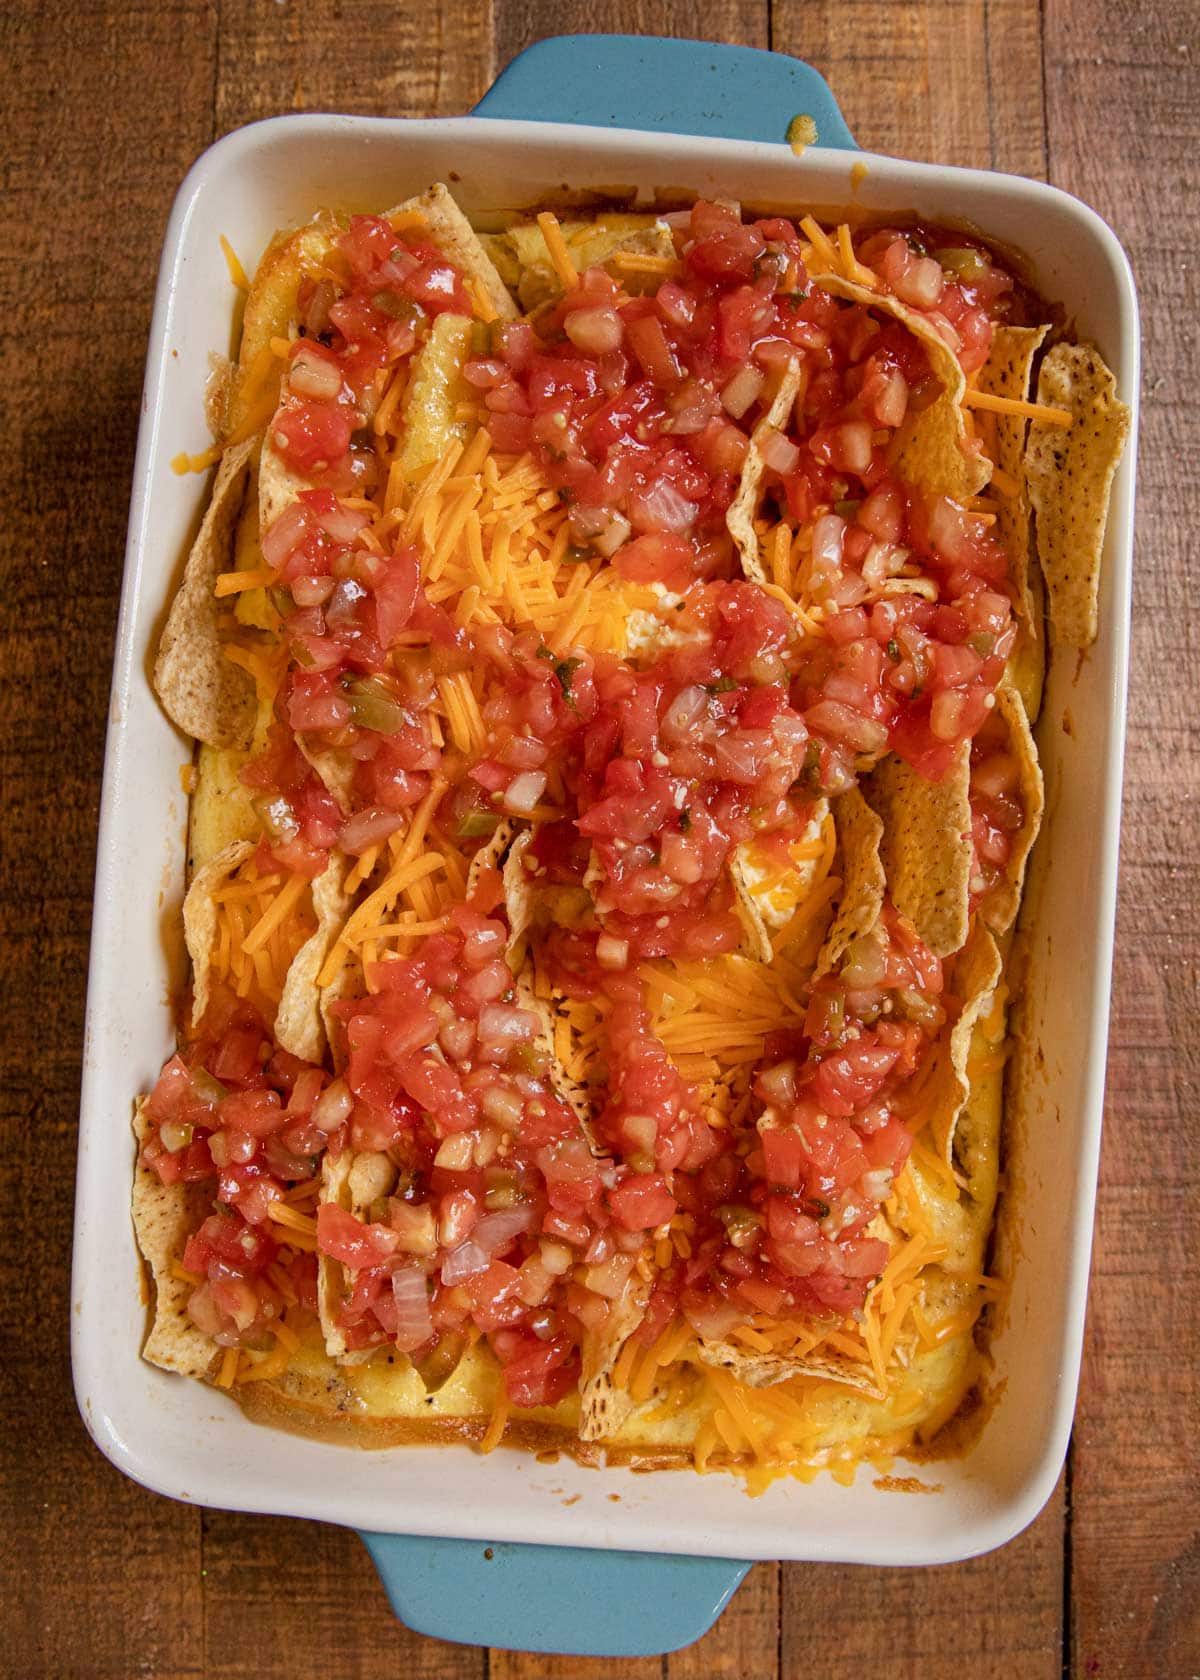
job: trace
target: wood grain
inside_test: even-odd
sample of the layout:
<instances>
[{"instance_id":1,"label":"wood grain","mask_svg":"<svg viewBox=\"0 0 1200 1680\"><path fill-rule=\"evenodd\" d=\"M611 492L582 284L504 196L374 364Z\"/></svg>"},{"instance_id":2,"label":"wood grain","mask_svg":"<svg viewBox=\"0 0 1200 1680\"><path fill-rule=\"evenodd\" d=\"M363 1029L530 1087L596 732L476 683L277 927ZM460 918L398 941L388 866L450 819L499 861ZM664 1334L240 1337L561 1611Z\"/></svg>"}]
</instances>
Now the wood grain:
<instances>
[{"instance_id":1,"label":"wood grain","mask_svg":"<svg viewBox=\"0 0 1200 1680\"><path fill-rule=\"evenodd\" d=\"M848 1567L813 1568L796 1564L784 1565L781 1680L802 1680L815 1672L823 1680L858 1680L866 1668L884 1661L888 1680L984 1680L1056 1680L1062 1671L1061 1604L1047 1583L1062 1580L1063 1501L1061 1487L1034 1526L1000 1552L962 1564L922 1570L871 1570Z\"/></svg>"},{"instance_id":2,"label":"wood grain","mask_svg":"<svg viewBox=\"0 0 1200 1680\"><path fill-rule=\"evenodd\" d=\"M772 0L771 46L809 61L827 77L855 138L863 148L919 160L1001 169L1036 177L1045 173L1038 0L941 0L937 4L897 6L890 0Z\"/></svg>"},{"instance_id":3,"label":"wood grain","mask_svg":"<svg viewBox=\"0 0 1200 1680\"><path fill-rule=\"evenodd\" d=\"M1190 709L1200 664L1190 600L1192 534L1200 523L1196 405L1198 20L1193 0L806 0L492 0L433 0L421 6L356 0L80 0L55 10L22 0L1 10L0 333L8 402L0 409L0 1140L0 1333L0 1672L31 1679L352 1679L398 1672L422 1680L684 1680L903 1677L1181 1677L1200 1672L1196 1313L1180 1281L1194 1265L1197 966L1197 751ZM540 35L597 29L675 34L769 46L807 58L826 73L860 142L888 152L1044 176L1093 203L1125 239L1141 286L1147 349L1125 835L1105 1146L1088 1342L1069 1480L1034 1527L997 1555L934 1572L758 1565L717 1627L688 1652L628 1665L483 1652L425 1641L396 1624L361 1544L347 1532L279 1519L202 1512L149 1495L113 1471L89 1444L71 1400L65 1338L75 1117L100 758L144 351L157 255L173 192L189 162L218 134L252 119L302 108L425 116L468 109L499 66Z\"/></svg>"},{"instance_id":4,"label":"wood grain","mask_svg":"<svg viewBox=\"0 0 1200 1680\"><path fill-rule=\"evenodd\" d=\"M1108 1677L1180 1677L1200 1670L1200 1454L1200 1335L1194 1299L1178 1282L1194 1268L1198 1212L1195 1108L1200 1059L1192 1026L1198 1010L1196 794L1200 770L1188 685L1198 665L1195 619L1179 606L1188 580L1200 499L1194 474L1177 470L1200 449L1195 394L1199 245L1194 218L1178 212L1196 196L1195 114L1200 96L1200 32L1195 6L1180 2L1135 15L1119 4L1051 0L1046 14L1046 75L1050 177L1094 206L1112 223L1131 257L1141 294L1145 369L1124 834L1106 1123L1085 1362L1072 1461L1070 1653L1075 1673Z\"/></svg>"},{"instance_id":5,"label":"wood grain","mask_svg":"<svg viewBox=\"0 0 1200 1680\"><path fill-rule=\"evenodd\" d=\"M198 1517L184 1507L152 1498L105 1464L88 1442L72 1400L66 1347L70 1231L83 998L101 758L129 486L157 250L174 188L208 135L213 63L211 15L204 4L174 1L128 9L115 30L100 7L82 8L72 19L71 105L65 110L62 18L39 8L0 11L0 59L5 64L0 264L6 393L0 442L0 595L5 607L0 639L0 919L6 951L0 970L0 1316L5 1353L0 1373L1 1669L22 1676L194 1675L202 1671ZM155 85L146 86L145 66L161 66ZM102 178L106 215L95 209Z\"/></svg>"}]
</instances>

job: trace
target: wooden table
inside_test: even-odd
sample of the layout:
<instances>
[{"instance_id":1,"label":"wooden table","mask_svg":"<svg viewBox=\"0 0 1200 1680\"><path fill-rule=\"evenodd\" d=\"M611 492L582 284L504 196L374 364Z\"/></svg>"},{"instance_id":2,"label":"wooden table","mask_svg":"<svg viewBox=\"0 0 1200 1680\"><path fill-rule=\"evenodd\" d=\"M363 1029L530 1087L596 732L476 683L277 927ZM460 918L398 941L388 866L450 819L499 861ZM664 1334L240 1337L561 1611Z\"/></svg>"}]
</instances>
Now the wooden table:
<instances>
[{"instance_id":1,"label":"wooden table","mask_svg":"<svg viewBox=\"0 0 1200 1680\"><path fill-rule=\"evenodd\" d=\"M133 0L48 6L17 0L0 11L2 363L7 397L0 462L0 558L5 616L0 664L0 911L8 944L0 977L0 1118L6 1167L0 1180L0 1518L0 1671L19 1677L203 1676L207 1680L403 1675L453 1680L622 1675L626 1680L881 1676L1184 1677L1200 1671L1200 1547L1195 1536L1198 1336L1193 1294L1181 1281L1196 1252L1196 769L1193 692L1200 670L1190 596L1200 501L1196 412L1198 15L1192 0L701 0L640 6L636 0ZM172 194L189 163L219 134L256 118L305 108L421 116L466 111L515 52L542 35L598 28L692 34L793 52L827 74L856 136L867 148L1045 178L1085 198L1116 227L1137 268L1145 332L1146 369L1125 837L1106 1135L1088 1338L1074 1444L1061 1487L1033 1528L995 1556L931 1572L760 1565L704 1641L671 1659L601 1664L437 1645L400 1627L355 1536L295 1521L197 1511L150 1495L125 1480L88 1444L71 1399L67 1351L68 1261L85 969L103 731L144 351L159 247Z\"/></svg>"}]
</instances>

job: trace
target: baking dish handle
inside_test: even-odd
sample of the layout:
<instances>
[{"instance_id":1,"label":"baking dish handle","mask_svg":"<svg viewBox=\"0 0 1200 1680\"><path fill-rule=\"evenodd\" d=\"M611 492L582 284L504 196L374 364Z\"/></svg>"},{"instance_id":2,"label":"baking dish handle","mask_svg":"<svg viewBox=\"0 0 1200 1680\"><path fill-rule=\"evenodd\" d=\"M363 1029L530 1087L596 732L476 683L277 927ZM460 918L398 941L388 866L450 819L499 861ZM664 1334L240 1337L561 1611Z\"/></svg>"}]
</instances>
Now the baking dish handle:
<instances>
[{"instance_id":1,"label":"baking dish handle","mask_svg":"<svg viewBox=\"0 0 1200 1680\"><path fill-rule=\"evenodd\" d=\"M474 109L480 117L547 121L731 139L784 143L790 119L802 113L813 117L821 147L857 149L827 82L812 66L786 55L745 46L628 35L572 35L540 40L513 59Z\"/></svg>"},{"instance_id":2,"label":"baking dish handle","mask_svg":"<svg viewBox=\"0 0 1200 1680\"><path fill-rule=\"evenodd\" d=\"M654 1656L682 1648L702 1636L718 1618L751 1566L742 1561L520 1544L494 1544L364 1532L362 1536L398 1618L417 1633L459 1643L533 1652L606 1657Z\"/></svg>"},{"instance_id":3,"label":"baking dish handle","mask_svg":"<svg viewBox=\"0 0 1200 1680\"><path fill-rule=\"evenodd\" d=\"M460 1643L527 1651L617 1658L659 1655L689 1645L710 1629L749 1570L746 1561L521 1544L494 1544L377 1533L362 1533L397 1617L418 1633ZM800 60L752 48L682 40L615 35L577 35L540 40L515 58L476 107L474 114L486 118L535 120L783 143L790 120L801 112L813 117L820 146L857 149L831 92L819 73Z\"/></svg>"}]
</instances>

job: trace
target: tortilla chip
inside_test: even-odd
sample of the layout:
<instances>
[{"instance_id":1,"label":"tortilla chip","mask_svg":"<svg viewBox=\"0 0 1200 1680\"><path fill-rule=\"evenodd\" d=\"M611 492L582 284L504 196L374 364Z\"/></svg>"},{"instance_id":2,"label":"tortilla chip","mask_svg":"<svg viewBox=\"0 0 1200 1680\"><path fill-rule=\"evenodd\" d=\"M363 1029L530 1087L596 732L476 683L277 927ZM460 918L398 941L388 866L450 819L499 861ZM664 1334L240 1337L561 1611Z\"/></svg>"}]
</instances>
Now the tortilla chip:
<instances>
[{"instance_id":1,"label":"tortilla chip","mask_svg":"<svg viewBox=\"0 0 1200 1680\"><path fill-rule=\"evenodd\" d=\"M734 908L743 930L742 951L751 958L762 963L770 963L773 955L772 938L754 894L752 877L749 872L749 860L746 855L746 842L734 849L729 859L728 870L734 896Z\"/></svg>"},{"instance_id":2,"label":"tortilla chip","mask_svg":"<svg viewBox=\"0 0 1200 1680\"><path fill-rule=\"evenodd\" d=\"M579 1440L600 1441L608 1438L621 1428L633 1410L635 1403L626 1390L615 1387L612 1374L622 1349L643 1320L650 1290L645 1281L635 1269L631 1274L622 1297L611 1303L606 1321L601 1331L585 1333L581 1351L580 1409Z\"/></svg>"},{"instance_id":3,"label":"tortilla chip","mask_svg":"<svg viewBox=\"0 0 1200 1680\"><path fill-rule=\"evenodd\" d=\"M1100 573L1111 486L1131 424L1130 410L1116 398L1114 378L1094 347L1061 343L1044 357L1038 380L1037 402L1069 410L1076 418L1069 429L1033 424L1025 451L1025 475L1035 516L1038 554L1048 589L1050 622L1058 641L1084 650L1098 634Z\"/></svg>"},{"instance_id":4,"label":"tortilla chip","mask_svg":"<svg viewBox=\"0 0 1200 1680\"><path fill-rule=\"evenodd\" d=\"M226 419L226 435L234 435L265 406L272 409L284 363L272 353L271 339L288 337L298 314L298 294L304 278L325 264L339 231L331 215L322 214L302 228L274 236L257 269L244 307L240 348Z\"/></svg>"},{"instance_id":5,"label":"tortilla chip","mask_svg":"<svg viewBox=\"0 0 1200 1680\"><path fill-rule=\"evenodd\" d=\"M923 1106L928 1113L930 1134L938 1150L949 1167L954 1165L954 1139L957 1122L972 1091L968 1068L976 1025L989 1009L1003 970L1002 958L990 931L980 918L975 918L969 939L958 954L947 977L947 993L960 1001L958 1017L933 1051L935 1066L925 1090Z\"/></svg>"},{"instance_id":6,"label":"tortilla chip","mask_svg":"<svg viewBox=\"0 0 1200 1680\"><path fill-rule=\"evenodd\" d=\"M1029 583L1031 548L1031 512L1024 470L1025 439L1029 421L1021 415L1001 414L989 416L995 436L994 464L1020 485L1016 496L997 495L995 535L1009 556L1014 599L1024 635L1040 641L1041 629ZM978 391L1018 401L1028 401L1033 364L1050 326L1017 327L1000 324L994 327L991 351L977 378Z\"/></svg>"},{"instance_id":7,"label":"tortilla chip","mask_svg":"<svg viewBox=\"0 0 1200 1680\"><path fill-rule=\"evenodd\" d=\"M339 1362L348 1354L344 1333L337 1322L337 1316L346 1294L345 1269L342 1263L318 1251L317 1272L317 1292L318 1314L328 1355ZM348 1147L334 1158L327 1151L322 1161L322 1184L319 1199L322 1204L332 1203L351 1211L350 1173L355 1155Z\"/></svg>"},{"instance_id":8,"label":"tortilla chip","mask_svg":"<svg viewBox=\"0 0 1200 1680\"><path fill-rule=\"evenodd\" d=\"M591 267L604 266L617 273L627 293L656 288L663 278L662 272L638 273L636 269L622 270L618 260L623 253L672 260L676 254L670 228L654 215L625 212L601 212L589 220L560 218L560 227L574 266L580 273ZM505 282L517 293L523 309L530 312L562 295L562 280L549 257L541 229L535 221L515 223L500 233L481 236L481 241Z\"/></svg>"},{"instance_id":9,"label":"tortilla chip","mask_svg":"<svg viewBox=\"0 0 1200 1680\"><path fill-rule=\"evenodd\" d=\"M217 933L218 911L213 895L216 889L232 876L253 853L256 847L249 841L238 841L226 847L197 872L185 896L183 910L185 940L193 971L193 995L192 1026L199 1025L208 1005L212 953Z\"/></svg>"},{"instance_id":10,"label":"tortilla chip","mask_svg":"<svg viewBox=\"0 0 1200 1680\"><path fill-rule=\"evenodd\" d=\"M751 1352L732 1342L700 1342L698 1357L702 1364L728 1371L739 1382L751 1388L769 1387L801 1377L843 1384L880 1400L884 1398L877 1385L873 1373L856 1361L835 1355L815 1353L799 1357Z\"/></svg>"},{"instance_id":11,"label":"tortilla chip","mask_svg":"<svg viewBox=\"0 0 1200 1680\"><path fill-rule=\"evenodd\" d=\"M473 322L469 317L445 313L437 316L421 349L415 357L402 408L404 429L400 460L407 478L439 462L454 441L465 444L475 428L475 421L458 417L463 404L473 404L474 394L461 372L471 352Z\"/></svg>"},{"instance_id":12,"label":"tortilla chip","mask_svg":"<svg viewBox=\"0 0 1200 1680\"><path fill-rule=\"evenodd\" d=\"M532 837L528 829L514 839L515 822L503 818L485 843L475 854L468 869L465 898L470 901L475 897L483 872L488 869L499 868L511 844L513 849L508 858L523 851ZM509 915L510 935L508 948L511 953L520 931L513 926L513 905L508 902L510 885L518 897L516 901L519 905L519 871L515 871L510 883L509 864L506 860L502 873L505 900Z\"/></svg>"},{"instance_id":13,"label":"tortilla chip","mask_svg":"<svg viewBox=\"0 0 1200 1680\"><path fill-rule=\"evenodd\" d=\"M342 1001L364 996L365 986L360 961L348 956L335 978L330 984L319 989L318 1007L334 1070L339 1074L343 1072L348 1061L345 1025L333 1007Z\"/></svg>"},{"instance_id":14,"label":"tortilla chip","mask_svg":"<svg viewBox=\"0 0 1200 1680\"><path fill-rule=\"evenodd\" d=\"M261 832L261 824L253 804L253 793L240 781L240 773L251 756L245 749L219 748L202 745L197 756L196 780L189 811L188 852L188 874L191 878L221 851L236 842L256 840Z\"/></svg>"},{"instance_id":15,"label":"tortilla chip","mask_svg":"<svg viewBox=\"0 0 1200 1680\"><path fill-rule=\"evenodd\" d=\"M838 841L842 885L836 915L818 955L814 978L818 979L837 967L851 943L874 927L881 912L886 885L884 866L880 856L885 826L856 787L832 801Z\"/></svg>"},{"instance_id":16,"label":"tortilla chip","mask_svg":"<svg viewBox=\"0 0 1200 1680\"><path fill-rule=\"evenodd\" d=\"M829 802L823 798L815 801L801 837L792 844L792 867L781 875L775 855L764 855L753 839L739 843L731 852L728 867L735 898L735 907L746 936L743 948L747 956L768 963L774 954L774 937L804 911L821 864L821 856L796 855L796 851L807 852L809 842L820 842L824 825L830 819Z\"/></svg>"},{"instance_id":17,"label":"tortilla chip","mask_svg":"<svg viewBox=\"0 0 1200 1680\"><path fill-rule=\"evenodd\" d=\"M932 496L943 495L963 503L979 493L991 478L991 462L972 446L962 405L967 383L956 355L927 319L894 297L832 274L812 275L812 282L835 296L891 316L905 326L923 345L932 371L942 386L942 394L924 409L906 416L893 441L893 462L900 477Z\"/></svg>"},{"instance_id":18,"label":"tortilla chip","mask_svg":"<svg viewBox=\"0 0 1200 1680\"><path fill-rule=\"evenodd\" d=\"M445 185L438 182L425 192L397 206L386 214L389 218L418 212L423 216L434 244L473 284L502 320L517 319L519 310L483 244Z\"/></svg>"},{"instance_id":19,"label":"tortilla chip","mask_svg":"<svg viewBox=\"0 0 1200 1680\"><path fill-rule=\"evenodd\" d=\"M275 1020L274 1035L281 1048L305 1061L318 1064L323 1060L327 1043L317 979L349 908L349 900L344 890L345 879L350 867L348 859L340 854L333 854L324 871L314 879L311 891L313 909L317 918L317 929L299 949L288 968Z\"/></svg>"},{"instance_id":20,"label":"tortilla chip","mask_svg":"<svg viewBox=\"0 0 1200 1680\"><path fill-rule=\"evenodd\" d=\"M180 1262L187 1241L211 1209L212 1186L195 1183L163 1184L155 1172L141 1163L140 1152L149 1130L145 1115L146 1098L139 1098L135 1105L133 1127L139 1150L132 1197L132 1212L137 1244L151 1272L154 1288L153 1321L142 1351L145 1358L159 1367L191 1377L207 1377L222 1350L192 1323L185 1308L194 1286L176 1275L172 1267Z\"/></svg>"},{"instance_id":21,"label":"tortilla chip","mask_svg":"<svg viewBox=\"0 0 1200 1680\"><path fill-rule=\"evenodd\" d=\"M766 411L753 428L742 471L738 492L726 515L726 525L740 553L743 571L753 581L765 587L768 580L760 558L760 545L755 523L760 501L760 488L766 465L761 452L765 433L783 429L799 391L802 377L799 365L794 362L789 364Z\"/></svg>"},{"instance_id":22,"label":"tortilla chip","mask_svg":"<svg viewBox=\"0 0 1200 1680\"><path fill-rule=\"evenodd\" d=\"M356 1152L347 1147L333 1160L327 1152L322 1163L322 1185L319 1198L321 1203L334 1203L365 1222L373 1220L373 1203L391 1193L397 1184L398 1170L387 1153L368 1151ZM318 1315L328 1355L342 1366L364 1364L372 1358L376 1348L348 1349L343 1331L337 1321L338 1313L353 1286L351 1269L319 1251L317 1286Z\"/></svg>"},{"instance_id":23,"label":"tortilla chip","mask_svg":"<svg viewBox=\"0 0 1200 1680\"><path fill-rule=\"evenodd\" d=\"M349 816L353 809L353 790L356 762L348 752L335 748L313 747L306 738L297 735L296 744L301 754L338 805L344 816Z\"/></svg>"},{"instance_id":24,"label":"tortilla chip","mask_svg":"<svg viewBox=\"0 0 1200 1680\"><path fill-rule=\"evenodd\" d=\"M301 492L313 488L318 480L297 472L286 463L269 430L264 442L261 456L258 483L260 530L265 533L274 522L291 504ZM281 402L288 388L285 380L281 388Z\"/></svg>"},{"instance_id":25,"label":"tortilla chip","mask_svg":"<svg viewBox=\"0 0 1200 1680\"><path fill-rule=\"evenodd\" d=\"M1044 810L1044 784L1036 749L1023 702L1014 685L1006 677L996 692L997 711L1007 727L1011 753L1017 765L1023 820L1021 826L1013 835L1003 877L986 896L981 906L981 913L996 934L1004 934L1013 924L1019 911L1027 861L1039 831Z\"/></svg>"},{"instance_id":26,"label":"tortilla chip","mask_svg":"<svg viewBox=\"0 0 1200 1680\"><path fill-rule=\"evenodd\" d=\"M168 716L186 734L216 747L246 746L252 737L257 709L254 681L249 673L224 657L219 625L224 609L213 593L217 576L229 567L236 524L240 513L257 438L250 438L224 452L214 483L212 497L186 563L182 584L172 604L160 643L154 669L154 686Z\"/></svg>"},{"instance_id":27,"label":"tortilla chip","mask_svg":"<svg viewBox=\"0 0 1200 1680\"><path fill-rule=\"evenodd\" d=\"M891 901L934 955L943 958L962 948L968 934L970 885L973 857L969 792L970 743L962 742L941 782L926 781L898 756L888 755L863 784L868 800L883 821L882 858Z\"/></svg>"}]
</instances>

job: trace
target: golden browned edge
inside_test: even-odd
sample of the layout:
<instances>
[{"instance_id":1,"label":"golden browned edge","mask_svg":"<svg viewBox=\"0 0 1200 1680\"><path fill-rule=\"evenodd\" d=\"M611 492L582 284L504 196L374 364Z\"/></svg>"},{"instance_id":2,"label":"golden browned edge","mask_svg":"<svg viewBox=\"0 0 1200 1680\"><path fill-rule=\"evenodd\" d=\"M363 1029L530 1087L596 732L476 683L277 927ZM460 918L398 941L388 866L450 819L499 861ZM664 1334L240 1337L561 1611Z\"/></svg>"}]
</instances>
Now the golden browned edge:
<instances>
[{"instance_id":1,"label":"golden browned edge","mask_svg":"<svg viewBox=\"0 0 1200 1680\"><path fill-rule=\"evenodd\" d=\"M284 1394L276 1382L241 1383L232 1395L250 1421L328 1443L370 1450L417 1445L479 1445L488 1427L489 1415L467 1418L367 1418L338 1412L335 1408ZM540 1420L523 1419L514 1411L510 1415L499 1446L527 1453L560 1453L586 1468L616 1467L642 1471L695 1468L690 1450L623 1446L580 1440L574 1430ZM749 1461L714 1451L708 1462L716 1469L735 1469Z\"/></svg>"}]
</instances>

